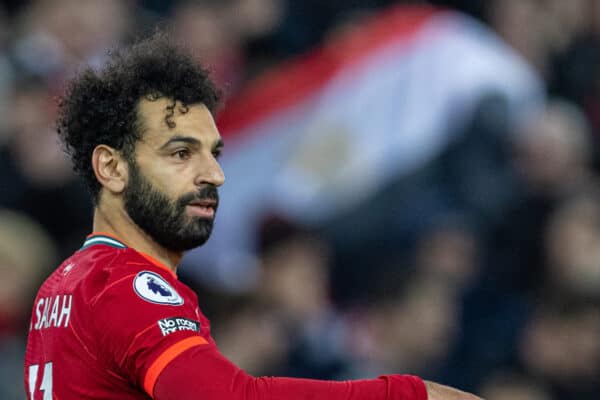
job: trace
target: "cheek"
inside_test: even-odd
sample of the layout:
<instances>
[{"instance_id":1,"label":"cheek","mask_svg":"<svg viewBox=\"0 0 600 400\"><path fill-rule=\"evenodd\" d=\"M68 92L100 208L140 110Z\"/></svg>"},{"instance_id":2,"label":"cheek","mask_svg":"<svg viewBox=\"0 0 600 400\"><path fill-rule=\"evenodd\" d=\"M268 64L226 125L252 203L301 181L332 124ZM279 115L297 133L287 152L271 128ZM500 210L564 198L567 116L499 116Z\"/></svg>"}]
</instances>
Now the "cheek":
<instances>
[{"instance_id":1,"label":"cheek","mask_svg":"<svg viewBox=\"0 0 600 400\"><path fill-rule=\"evenodd\" d=\"M177 171L174 171L172 166L166 166L156 163L153 167L148 169L148 172L143 172L146 179L147 179L154 189L159 191L165 195L170 199L177 199L185 193L185 181L184 174Z\"/></svg>"},{"instance_id":2,"label":"cheek","mask_svg":"<svg viewBox=\"0 0 600 400\"><path fill-rule=\"evenodd\" d=\"M197 189L194 185L193 170L191 163L178 163L167 157L155 155L145 157L140 154L138 158L138 168L143 176L152 186L155 190L159 191L166 196L172 201L176 201L185 195L193 192Z\"/></svg>"}]
</instances>

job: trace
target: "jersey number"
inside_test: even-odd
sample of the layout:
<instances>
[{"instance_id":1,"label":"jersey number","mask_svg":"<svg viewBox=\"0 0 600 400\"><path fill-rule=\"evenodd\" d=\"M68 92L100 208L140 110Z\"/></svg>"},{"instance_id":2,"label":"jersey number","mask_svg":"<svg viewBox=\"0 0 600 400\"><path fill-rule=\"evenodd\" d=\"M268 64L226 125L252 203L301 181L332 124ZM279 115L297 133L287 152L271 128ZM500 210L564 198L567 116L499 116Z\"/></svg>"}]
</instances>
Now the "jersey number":
<instances>
[{"instance_id":1,"label":"jersey number","mask_svg":"<svg viewBox=\"0 0 600 400\"><path fill-rule=\"evenodd\" d=\"M43 376L39 390L43 392L43 400L52 400L52 362L47 362L49 363L44 364ZM38 364L29 366L29 374L28 379L30 399L33 400L37 381L39 366Z\"/></svg>"}]
</instances>

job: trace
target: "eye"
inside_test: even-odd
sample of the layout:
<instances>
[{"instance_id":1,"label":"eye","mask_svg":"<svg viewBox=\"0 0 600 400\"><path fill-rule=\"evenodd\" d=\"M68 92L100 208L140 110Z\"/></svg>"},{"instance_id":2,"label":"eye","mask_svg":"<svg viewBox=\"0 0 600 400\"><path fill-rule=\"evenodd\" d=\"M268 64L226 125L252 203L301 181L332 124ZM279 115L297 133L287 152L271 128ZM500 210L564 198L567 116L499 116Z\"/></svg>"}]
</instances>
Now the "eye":
<instances>
[{"instance_id":1,"label":"eye","mask_svg":"<svg viewBox=\"0 0 600 400\"><path fill-rule=\"evenodd\" d=\"M220 149L216 149L212 151L212 154L215 159L218 159L220 157L222 150Z\"/></svg>"},{"instance_id":2,"label":"eye","mask_svg":"<svg viewBox=\"0 0 600 400\"><path fill-rule=\"evenodd\" d=\"M180 149L171 154L173 155L172 156L177 158L181 160L187 160L190 156L190 151L187 149Z\"/></svg>"}]
</instances>

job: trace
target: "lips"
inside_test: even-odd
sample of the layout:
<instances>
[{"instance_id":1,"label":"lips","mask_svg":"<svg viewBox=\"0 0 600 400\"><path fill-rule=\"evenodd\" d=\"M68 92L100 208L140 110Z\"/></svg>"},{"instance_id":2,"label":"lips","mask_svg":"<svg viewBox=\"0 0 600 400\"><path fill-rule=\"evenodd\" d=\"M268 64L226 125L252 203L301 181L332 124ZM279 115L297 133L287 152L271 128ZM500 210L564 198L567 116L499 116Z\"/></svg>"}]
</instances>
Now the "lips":
<instances>
[{"instance_id":1,"label":"lips","mask_svg":"<svg viewBox=\"0 0 600 400\"><path fill-rule=\"evenodd\" d=\"M187 207L190 213L195 216L205 218L213 218L217 207L218 206L217 201L210 199L203 199L201 200L195 200L189 203L188 203Z\"/></svg>"},{"instance_id":2,"label":"lips","mask_svg":"<svg viewBox=\"0 0 600 400\"><path fill-rule=\"evenodd\" d=\"M208 199L197 199L199 200L194 200L189 203L188 204L188 205L193 206L203 207L207 207L215 209L217 208L217 202L216 200Z\"/></svg>"}]
</instances>

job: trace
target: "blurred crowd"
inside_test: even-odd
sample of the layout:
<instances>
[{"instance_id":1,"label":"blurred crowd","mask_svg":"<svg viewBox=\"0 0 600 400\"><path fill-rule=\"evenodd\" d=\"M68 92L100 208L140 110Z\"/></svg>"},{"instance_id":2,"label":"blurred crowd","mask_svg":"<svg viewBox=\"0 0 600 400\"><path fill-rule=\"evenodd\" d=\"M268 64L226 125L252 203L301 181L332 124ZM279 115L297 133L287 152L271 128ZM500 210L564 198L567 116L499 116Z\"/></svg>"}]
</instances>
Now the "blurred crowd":
<instances>
[{"instance_id":1,"label":"blurred crowd","mask_svg":"<svg viewBox=\"0 0 600 400\"><path fill-rule=\"evenodd\" d=\"M361 215L349 215L309 228L274 214L264 216L256 236L260 274L253 289L232 293L182 274L182 279L196 289L221 351L250 373L332 379L372 377L382 373L412 373L475 392L489 400L590 400L600 398L600 135L600 2L593 0L438 0L425 3L456 9L484 22L531 65L547 84L547 103L517 128L505 123L501 103L493 98L482 101L472 120L465 123L465 133L432 162L409 177L396 180L358 207ZM384 0L168 0L3 0L0 9L0 399L22 399L22 354L35 289L58 263L77 249L91 229L92 211L87 193L74 175L55 134L56 100L66 82L84 63L101 67L106 49L151 31L157 26L166 27L192 47L229 98L267 69L307 50L359 18L400 1ZM408 205L420 221L388 218L393 208Z\"/></svg>"}]
</instances>

